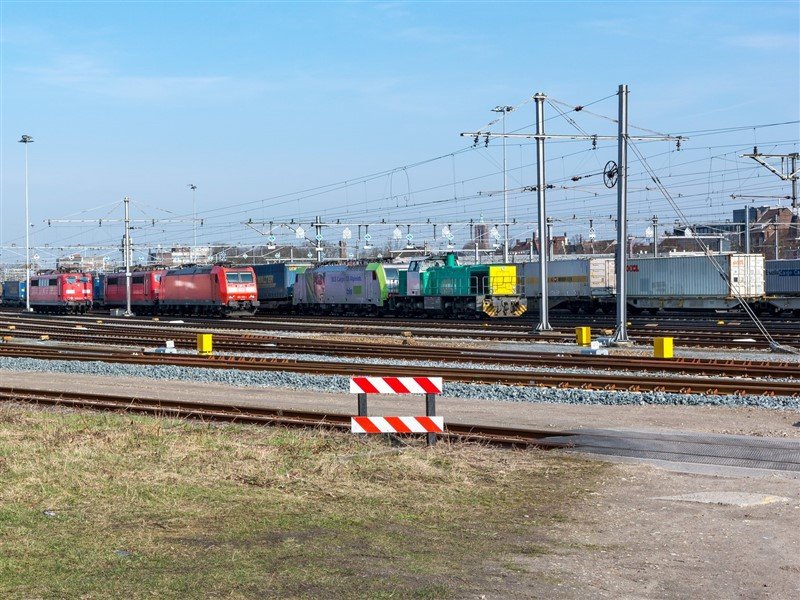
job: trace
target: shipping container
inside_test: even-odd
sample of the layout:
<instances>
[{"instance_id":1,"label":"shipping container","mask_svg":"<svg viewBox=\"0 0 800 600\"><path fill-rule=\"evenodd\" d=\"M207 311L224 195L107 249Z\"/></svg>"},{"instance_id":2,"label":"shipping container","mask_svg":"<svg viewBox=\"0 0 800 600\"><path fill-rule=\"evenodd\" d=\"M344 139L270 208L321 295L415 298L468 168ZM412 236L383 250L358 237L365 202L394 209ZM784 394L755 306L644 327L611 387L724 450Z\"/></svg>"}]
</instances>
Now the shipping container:
<instances>
[{"instance_id":1,"label":"shipping container","mask_svg":"<svg viewBox=\"0 0 800 600\"><path fill-rule=\"evenodd\" d=\"M800 259L791 259L787 260L772 260L766 261L765 272L767 301L769 309L776 313L787 310L794 310L796 315L800 317Z\"/></svg>"},{"instance_id":2,"label":"shipping container","mask_svg":"<svg viewBox=\"0 0 800 600\"><path fill-rule=\"evenodd\" d=\"M551 308L567 308L575 312L582 310L589 312L594 312L599 309L613 310L616 285L614 257L606 256L568 258L548 261L548 297ZM524 283L524 293L532 307L538 302L541 292L538 260L519 265Z\"/></svg>"},{"instance_id":3,"label":"shipping container","mask_svg":"<svg viewBox=\"0 0 800 600\"><path fill-rule=\"evenodd\" d=\"M737 295L750 302L760 301L764 296L764 255L728 253L724 254L632 258L627 263L626 282L628 302L634 307L651 308L679 308L702 309L729 308L738 305Z\"/></svg>"},{"instance_id":4,"label":"shipping container","mask_svg":"<svg viewBox=\"0 0 800 600\"><path fill-rule=\"evenodd\" d=\"M766 283L766 295L800 295L800 259L790 259L788 260L771 260L765 261Z\"/></svg>"},{"instance_id":5,"label":"shipping container","mask_svg":"<svg viewBox=\"0 0 800 600\"><path fill-rule=\"evenodd\" d=\"M566 298L575 298L613 296L616 287L614 258L606 257L596 258L558 259L548 261L548 295ZM525 289L525 295L529 297L538 297L541 293L539 282L539 261L524 263L520 265L524 279Z\"/></svg>"},{"instance_id":6,"label":"shipping container","mask_svg":"<svg viewBox=\"0 0 800 600\"><path fill-rule=\"evenodd\" d=\"M299 275L306 270L306 266L289 265L281 263L257 265L253 266L256 277L260 310L271 310L292 306L292 299L293 289Z\"/></svg>"},{"instance_id":7,"label":"shipping container","mask_svg":"<svg viewBox=\"0 0 800 600\"><path fill-rule=\"evenodd\" d=\"M26 299L26 281L5 281L2 285L2 301L4 305L15 306L25 305Z\"/></svg>"}]
</instances>

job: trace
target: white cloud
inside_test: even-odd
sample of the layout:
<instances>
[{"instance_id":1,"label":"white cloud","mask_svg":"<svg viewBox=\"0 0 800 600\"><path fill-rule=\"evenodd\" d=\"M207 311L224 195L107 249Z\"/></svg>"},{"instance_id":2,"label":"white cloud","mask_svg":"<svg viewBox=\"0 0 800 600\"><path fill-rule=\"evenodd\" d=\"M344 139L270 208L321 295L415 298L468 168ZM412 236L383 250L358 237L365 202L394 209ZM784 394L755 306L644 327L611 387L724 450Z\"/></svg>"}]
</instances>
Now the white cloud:
<instances>
[{"instance_id":1,"label":"white cloud","mask_svg":"<svg viewBox=\"0 0 800 600\"><path fill-rule=\"evenodd\" d=\"M741 48L764 50L773 50L790 49L797 52L800 47L800 39L795 35L776 33L757 33L724 38L724 41L729 45Z\"/></svg>"},{"instance_id":2,"label":"white cloud","mask_svg":"<svg viewBox=\"0 0 800 600\"><path fill-rule=\"evenodd\" d=\"M242 92L253 84L237 85L227 76L182 76L125 74L89 56L80 54L65 54L58 57L48 66L20 68L19 70L32 76L43 83L89 94L140 101L161 101L177 99L199 94L225 94Z\"/></svg>"}]
</instances>

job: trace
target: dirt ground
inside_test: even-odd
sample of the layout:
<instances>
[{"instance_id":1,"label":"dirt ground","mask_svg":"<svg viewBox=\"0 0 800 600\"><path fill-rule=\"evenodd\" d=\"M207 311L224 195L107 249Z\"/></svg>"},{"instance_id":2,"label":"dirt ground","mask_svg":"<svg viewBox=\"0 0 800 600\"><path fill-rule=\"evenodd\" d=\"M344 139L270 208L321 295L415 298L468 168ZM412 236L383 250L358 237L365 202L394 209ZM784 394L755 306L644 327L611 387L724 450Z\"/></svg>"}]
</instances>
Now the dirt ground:
<instances>
[{"instance_id":1,"label":"dirt ground","mask_svg":"<svg viewBox=\"0 0 800 600\"><path fill-rule=\"evenodd\" d=\"M507 579L498 565L496 578L487 582L484 598L629 598L633 599L762 598L800 598L800 476L766 471L749 473L722 468L685 472L678 466L633 463L615 464L583 509L556 528L564 552L527 556L516 565L520 571L541 575L524 585ZM549 429L588 428L674 430L800 438L800 412L708 407L590 406L488 402L444 398L437 401L445 421L482 422ZM212 402L223 400L289 408L328 407L331 412L353 414L356 400L351 395L288 390L233 388L220 385L114 378L111 386L108 378L79 375L1 372L2 385L31 384L49 389L63 386L116 394L133 391L149 397L205 399ZM423 408L419 398L370 398L370 414L408 413L409 406ZM705 503L666 498L699 492L753 494L751 506L729 505L727 496L708 496Z\"/></svg>"}]
</instances>

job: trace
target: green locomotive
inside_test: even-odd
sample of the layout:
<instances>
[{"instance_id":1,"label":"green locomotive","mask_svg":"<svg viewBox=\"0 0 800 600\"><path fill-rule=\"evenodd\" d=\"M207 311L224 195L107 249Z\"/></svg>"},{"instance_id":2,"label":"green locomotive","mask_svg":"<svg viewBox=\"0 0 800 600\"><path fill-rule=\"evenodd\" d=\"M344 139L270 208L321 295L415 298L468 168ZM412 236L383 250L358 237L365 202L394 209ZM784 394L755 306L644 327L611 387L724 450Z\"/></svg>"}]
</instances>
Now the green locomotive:
<instances>
[{"instance_id":1,"label":"green locomotive","mask_svg":"<svg viewBox=\"0 0 800 600\"><path fill-rule=\"evenodd\" d=\"M431 259L412 261L407 271L400 271L398 294L394 298L395 312L400 315L425 314L439 314L445 316L519 316L527 310L527 300L521 292L520 281L517 276L517 267L513 265L458 265L455 254L449 253L443 261Z\"/></svg>"}]
</instances>

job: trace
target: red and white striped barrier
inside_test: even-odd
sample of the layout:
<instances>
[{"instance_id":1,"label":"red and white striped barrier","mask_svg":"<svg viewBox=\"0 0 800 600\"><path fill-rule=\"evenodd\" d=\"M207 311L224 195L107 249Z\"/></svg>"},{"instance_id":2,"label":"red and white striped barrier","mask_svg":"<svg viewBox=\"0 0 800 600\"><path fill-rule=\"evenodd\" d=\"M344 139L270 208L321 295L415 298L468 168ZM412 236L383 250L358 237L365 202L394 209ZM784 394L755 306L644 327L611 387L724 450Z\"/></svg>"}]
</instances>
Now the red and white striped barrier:
<instances>
[{"instance_id":1,"label":"red and white striped barrier","mask_svg":"<svg viewBox=\"0 0 800 600\"><path fill-rule=\"evenodd\" d=\"M387 433L425 433L427 438L427 443L430 447L436 443L436 435L444 432L443 417L435 416L435 396L443 391L443 382L441 377L378 377L358 376L350 378L350 393L358 394L358 416L351 418L351 432L362 434ZM426 416L390 417L367 417L367 394L425 394Z\"/></svg>"},{"instance_id":2,"label":"red and white striped barrier","mask_svg":"<svg viewBox=\"0 0 800 600\"><path fill-rule=\"evenodd\" d=\"M374 417L360 416L351 418L351 432L356 433L443 433L443 417L432 416L402 417Z\"/></svg>"},{"instance_id":3,"label":"red and white striped barrier","mask_svg":"<svg viewBox=\"0 0 800 600\"><path fill-rule=\"evenodd\" d=\"M442 394L443 385L441 377L351 377L350 382L350 393L365 394Z\"/></svg>"}]
</instances>

